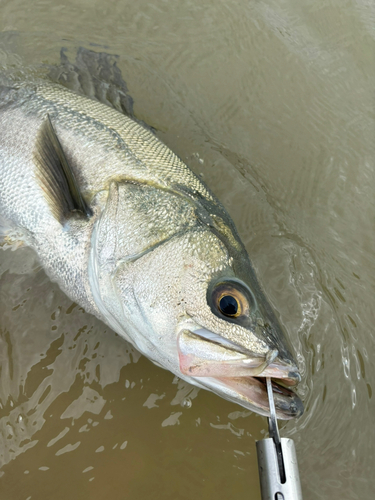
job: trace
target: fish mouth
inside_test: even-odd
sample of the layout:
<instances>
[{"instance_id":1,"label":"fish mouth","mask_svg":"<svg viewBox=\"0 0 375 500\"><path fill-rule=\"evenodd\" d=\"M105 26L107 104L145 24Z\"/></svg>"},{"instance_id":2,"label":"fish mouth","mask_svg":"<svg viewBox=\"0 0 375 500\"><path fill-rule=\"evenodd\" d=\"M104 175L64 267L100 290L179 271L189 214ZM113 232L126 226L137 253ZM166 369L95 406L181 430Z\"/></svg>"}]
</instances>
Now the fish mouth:
<instances>
[{"instance_id":1,"label":"fish mouth","mask_svg":"<svg viewBox=\"0 0 375 500\"><path fill-rule=\"evenodd\" d=\"M266 383L266 376L271 378L277 418L286 420L299 417L303 412L303 404L297 394L290 389L300 382L301 378L296 364L290 360L280 359L277 350L271 350L265 355L260 355L249 352L225 338L201 327L193 327L189 325L189 329L184 329L179 332L177 341L180 369L181 373L194 379L195 383L209 389L225 398L233 401L262 415L269 416L270 412Z\"/></svg>"}]
</instances>

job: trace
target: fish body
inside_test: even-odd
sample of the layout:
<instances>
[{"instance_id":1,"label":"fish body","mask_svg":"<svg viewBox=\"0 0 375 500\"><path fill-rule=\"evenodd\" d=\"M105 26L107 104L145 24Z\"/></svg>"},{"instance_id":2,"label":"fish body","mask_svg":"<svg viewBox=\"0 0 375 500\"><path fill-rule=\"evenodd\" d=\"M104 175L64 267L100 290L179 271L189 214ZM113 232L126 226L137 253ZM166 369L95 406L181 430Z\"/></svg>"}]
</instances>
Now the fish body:
<instances>
[{"instance_id":1,"label":"fish body","mask_svg":"<svg viewBox=\"0 0 375 500\"><path fill-rule=\"evenodd\" d=\"M282 330L258 283L246 251L228 214L206 185L150 130L126 115L100 102L75 93L55 83L42 81L0 87L0 233L10 241L21 241L35 249L46 272L68 296L108 325L154 362L193 384L210 390L266 416L269 409L263 377L271 376L284 384L275 383L275 401L280 418L292 418L303 413L302 402L285 385L295 385L300 378Z\"/></svg>"}]
</instances>

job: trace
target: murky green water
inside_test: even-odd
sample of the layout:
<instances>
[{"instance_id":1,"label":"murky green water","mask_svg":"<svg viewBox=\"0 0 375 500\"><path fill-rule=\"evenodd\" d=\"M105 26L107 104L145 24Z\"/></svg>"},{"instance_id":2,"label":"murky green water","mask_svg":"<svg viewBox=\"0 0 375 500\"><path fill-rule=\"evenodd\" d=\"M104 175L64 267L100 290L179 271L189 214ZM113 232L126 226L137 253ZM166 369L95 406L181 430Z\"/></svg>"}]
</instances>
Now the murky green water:
<instances>
[{"instance_id":1,"label":"murky green water","mask_svg":"<svg viewBox=\"0 0 375 500\"><path fill-rule=\"evenodd\" d=\"M304 498L365 499L374 495L374 409L375 175L374 156L375 4L363 0L339 1L280 0L120 2L113 0L38 1L4 0L0 4L0 64L27 75L42 64L57 63L62 45L73 55L75 47L99 44L99 49L120 55L119 65L133 97L137 116L156 128L160 137L206 181L231 213L269 297L289 333L304 377L299 390L307 409L301 419L287 423L281 433L296 440ZM205 391L198 391L151 364L100 322L70 302L44 274L30 249L0 252L0 500L89 499L198 499L260 498L254 441L265 436L266 420Z\"/></svg>"}]
</instances>

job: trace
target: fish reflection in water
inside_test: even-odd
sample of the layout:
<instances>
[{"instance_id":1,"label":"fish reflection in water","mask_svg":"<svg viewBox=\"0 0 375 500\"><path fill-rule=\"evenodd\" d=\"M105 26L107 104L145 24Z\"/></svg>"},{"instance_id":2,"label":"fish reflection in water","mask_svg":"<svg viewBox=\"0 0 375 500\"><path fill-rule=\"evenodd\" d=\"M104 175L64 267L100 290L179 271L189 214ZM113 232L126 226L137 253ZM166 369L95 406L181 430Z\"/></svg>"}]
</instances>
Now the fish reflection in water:
<instances>
[{"instance_id":1,"label":"fish reflection in water","mask_svg":"<svg viewBox=\"0 0 375 500\"><path fill-rule=\"evenodd\" d=\"M105 323L155 363L195 386L208 389L257 413L268 415L269 408L263 376L274 378L274 397L279 418L289 419L301 415L303 408L300 399L290 389L301 379L280 325L259 285L246 251L228 214L210 191L175 154L159 141L148 127L132 118L132 102L117 67L107 55L80 49L75 65L71 65L62 51L62 66L51 69L50 78L59 82L43 80L21 82L4 80L0 93L2 139L1 184L1 230L7 244L15 246L21 244L32 247L50 278L73 300ZM94 88L94 100L85 96L85 86L76 84L83 67L87 71ZM34 397L47 399L52 387L45 378ZM82 397L100 407L100 399L87 389ZM97 83L99 76L111 82L105 93ZM83 326L76 343L91 331ZM125 359L138 354L127 346ZM70 83L73 90L62 87L61 81ZM70 385L67 377L60 383Z\"/></svg>"},{"instance_id":2,"label":"fish reflection in water","mask_svg":"<svg viewBox=\"0 0 375 500\"><path fill-rule=\"evenodd\" d=\"M37 433L48 425L48 420L56 414L66 423L78 421L88 415L91 417L83 430L88 431L92 424L92 420L104 410L104 420L111 418L111 410L105 409L109 403L104 397L104 388L121 383L121 398L126 409L116 408L123 417L132 401L130 393L134 392L134 408L139 407L138 397L142 398L142 407L157 408L166 393L158 394L158 381L153 382L145 378L145 373L151 372L147 362L132 345L106 327L93 316L88 314L60 291L56 284L52 284L41 268L34 252L28 248L19 248L16 255L8 250L2 254L2 286L0 291L2 323L1 328L2 375L1 394L3 416L0 420L1 451L0 460L2 466L8 463L21 453L36 445L41 440L56 453L65 447L64 438L70 427L66 427L56 436L55 427L42 438ZM187 408L192 405L190 400L196 397L198 389L176 378L170 392L168 405ZM165 414L161 423L171 425L170 417ZM129 437L129 427L125 425L123 438ZM67 405L65 396L66 392L71 394ZM35 324L40 325L35 333ZM167 372L154 369L162 374ZM176 411L172 411L172 419Z\"/></svg>"}]
</instances>

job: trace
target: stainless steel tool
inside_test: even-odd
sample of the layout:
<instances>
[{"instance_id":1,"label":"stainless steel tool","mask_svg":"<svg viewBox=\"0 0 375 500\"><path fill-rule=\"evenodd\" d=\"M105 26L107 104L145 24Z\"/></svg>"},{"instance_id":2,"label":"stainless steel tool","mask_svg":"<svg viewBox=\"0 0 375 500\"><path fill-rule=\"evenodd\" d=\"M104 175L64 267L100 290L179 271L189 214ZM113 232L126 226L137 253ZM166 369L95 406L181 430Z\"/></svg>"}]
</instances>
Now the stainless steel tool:
<instances>
[{"instance_id":1,"label":"stainless steel tool","mask_svg":"<svg viewBox=\"0 0 375 500\"><path fill-rule=\"evenodd\" d=\"M256 442L261 490L262 500L302 500L302 495L295 447L293 439L280 438L277 422L271 380L270 378L266 378L268 396L270 405L269 432L270 437Z\"/></svg>"}]
</instances>

